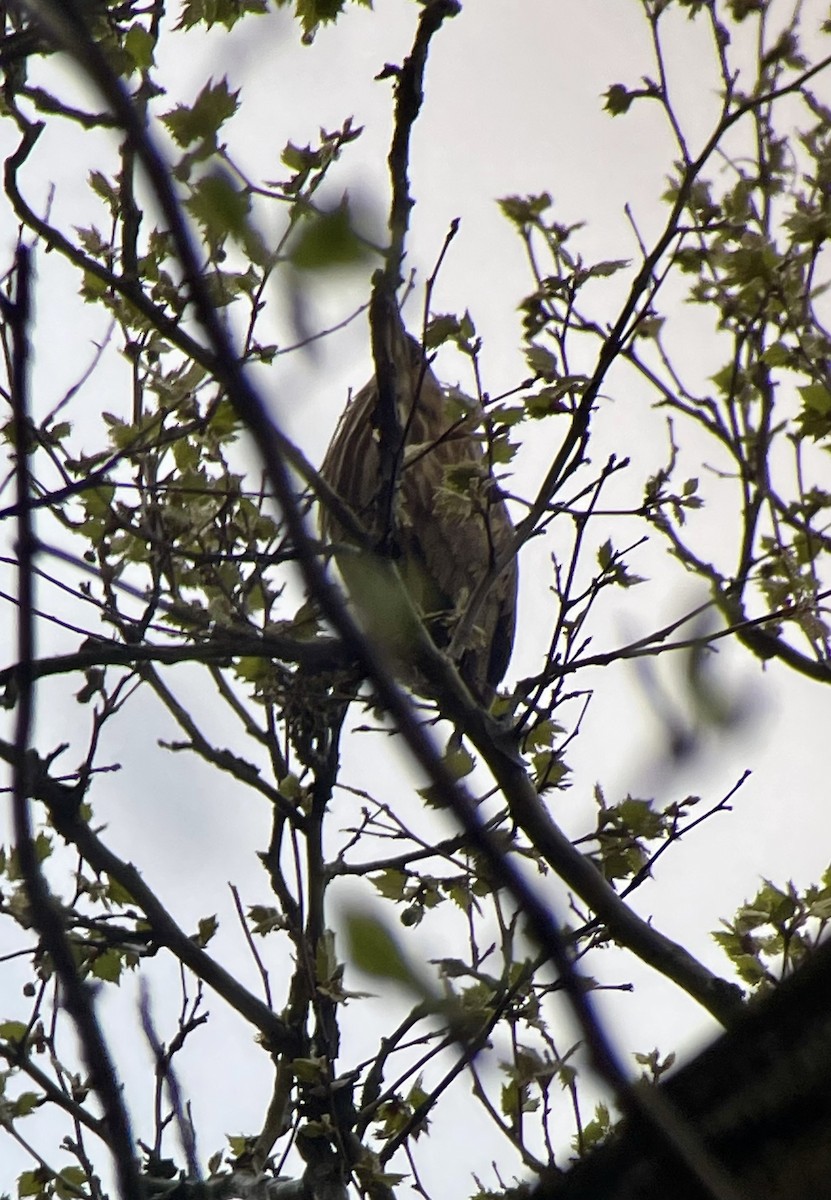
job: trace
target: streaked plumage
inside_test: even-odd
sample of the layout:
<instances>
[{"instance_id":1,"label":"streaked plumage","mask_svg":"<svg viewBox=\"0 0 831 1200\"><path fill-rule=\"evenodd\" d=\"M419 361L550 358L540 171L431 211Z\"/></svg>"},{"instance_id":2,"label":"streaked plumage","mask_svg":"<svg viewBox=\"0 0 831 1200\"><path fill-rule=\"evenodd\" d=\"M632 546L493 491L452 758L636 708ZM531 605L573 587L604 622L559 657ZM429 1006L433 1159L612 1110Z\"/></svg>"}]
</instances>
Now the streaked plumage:
<instances>
[{"instance_id":1,"label":"streaked plumage","mask_svg":"<svg viewBox=\"0 0 831 1200\"><path fill-rule=\"evenodd\" d=\"M394 540L403 577L438 646L448 645L454 626L476 588L511 541L513 526L490 469L483 444L480 412L460 424L449 415L446 398L417 341L404 333L400 355L408 382L399 392L401 430L405 434L403 460L398 479ZM351 509L376 547L387 535L380 471L379 437L375 421L378 392L374 379L351 400L343 414L320 470L324 479ZM461 675L476 696L487 704L507 668L514 638L517 580L516 562L513 558L488 590L457 662ZM335 545L349 540L338 521L324 506L320 520L323 539ZM349 588L349 556L341 555L338 566Z\"/></svg>"}]
</instances>

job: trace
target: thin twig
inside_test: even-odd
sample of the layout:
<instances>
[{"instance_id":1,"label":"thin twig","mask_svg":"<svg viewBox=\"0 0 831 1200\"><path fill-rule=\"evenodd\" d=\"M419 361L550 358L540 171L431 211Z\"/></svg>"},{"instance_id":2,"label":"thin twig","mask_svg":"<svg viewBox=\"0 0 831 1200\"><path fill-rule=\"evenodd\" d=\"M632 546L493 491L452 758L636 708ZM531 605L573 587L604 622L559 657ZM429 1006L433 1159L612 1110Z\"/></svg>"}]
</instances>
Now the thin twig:
<instances>
[{"instance_id":1,"label":"thin twig","mask_svg":"<svg viewBox=\"0 0 831 1200\"><path fill-rule=\"evenodd\" d=\"M240 925L261 978L266 1004L273 1009L273 1003L268 974L263 963L262 958L256 947L245 917L238 889L234 884L229 883L228 885L233 897Z\"/></svg>"},{"instance_id":2,"label":"thin twig","mask_svg":"<svg viewBox=\"0 0 831 1200\"><path fill-rule=\"evenodd\" d=\"M34 925L53 961L61 986L63 1003L75 1023L89 1075L104 1112L119 1185L124 1200L142 1200L130 1124L116 1072L95 1013L92 992L79 975L68 941L61 913L49 891L36 852L29 802L34 793L34 763L29 746L34 714L34 557L37 545L29 503L31 486L29 470L30 445L28 391L31 262L29 249L20 244L17 254L15 302L4 299L2 307L13 334L14 356L12 386L14 444L17 452L18 658L17 671L18 711L12 759L13 777L13 817L17 854Z\"/></svg>"}]
</instances>

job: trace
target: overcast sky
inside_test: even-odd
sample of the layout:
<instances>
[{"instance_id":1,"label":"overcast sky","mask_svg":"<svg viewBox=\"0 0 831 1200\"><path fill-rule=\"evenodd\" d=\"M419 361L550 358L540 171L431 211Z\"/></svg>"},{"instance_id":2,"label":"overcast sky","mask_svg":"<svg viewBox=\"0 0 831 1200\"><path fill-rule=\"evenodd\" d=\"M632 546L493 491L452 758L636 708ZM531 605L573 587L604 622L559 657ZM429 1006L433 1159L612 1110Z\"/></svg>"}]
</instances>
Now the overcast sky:
<instances>
[{"instance_id":1,"label":"overcast sky","mask_svg":"<svg viewBox=\"0 0 831 1200\"><path fill-rule=\"evenodd\" d=\"M628 204L647 243L663 219L660 198L674 153L658 114L641 105L625 118L604 115L602 94L612 82L635 85L652 67L647 29L633 0L470 0L434 40L427 71L425 109L415 131L411 175L415 200L408 259L422 287L454 217L462 221L434 295L435 311L470 311L483 338L483 385L494 395L517 385L528 373L521 357L518 303L531 285L519 242L495 203L498 196L549 191L559 220L587 223L580 245L587 259L637 259L637 248L623 206ZM719 973L728 970L708 933L756 890L762 877L808 883L828 867L831 823L819 748L828 734L828 697L822 688L724 645L720 653L724 687L744 701L745 721L727 737L708 737L699 754L673 774L665 765L663 731L634 669L621 664L580 683L597 689L581 734L569 754L574 786L553 800L556 819L576 833L589 821L596 781L613 801L630 791L666 802L693 791L715 804L749 767L754 774L737 797L733 814L721 816L667 855L635 905ZM243 113L227 127L227 141L252 179L277 179L283 145L316 141L318 128L335 129L350 115L365 131L331 179L330 198L346 189L383 223L387 200L386 155L391 125L391 83L373 80L386 62L400 62L411 43L418 7L409 0L377 0L375 12L356 7L305 48L285 12L215 36L174 38L164 63L171 102L191 100L209 74L242 88ZM228 788L200 763L155 750L156 739L173 733L149 701L139 701L108 735L107 755L126 769L97 786L96 803L120 852L143 863L184 926L214 910L231 926L228 878L243 888L245 902L269 899L254 853L266 834L268 814L234 798L234 837L227 837ZM318 462L349 390L363 384L371 371L366 324L362 317L310 354L279 359L267 384L276 418ZM212 1054L190 1065L190 1078L204 1095L222 1077L235 1105L233 1114L202 1105L203 1151L218 1148L224 1134L255 1126L269 1083L248 1037L213 998ZM88 364L102 322L87 308L66 309L69 275L60 264L39 255L38 403L44 412ZM615 993L606 1006L622 1044L642 1050L691 1045L714 1030L704 1013L659 978L637 968L638 992L632 997ZM663 546L649 545L631 566L654 580L637 599L623 592L595 630L594 650L608 650L678 616L703 598L666 560ZM599 447L634 455L634 473L618 494L619 503L637 504L648 465L663 462L662 424L648 415L648 397L631 376L611 378L598 433ZM718 108L702 24L677 19L668 59L674 96L694 149L704 143ZM44 185L55 182L54 213L66 226L89 221L85 174L93 162L93 139L71 133L37 161ZM510 679L531 672L552 617L546 549L528 548L521 563L521 631ZM501 1157L500 1147L462 1159L452 1129L425 1173L437 1196L467 1195L469 1172ZM343 275L315 287L307 319L322 326L341 321L367 299L367 278ZM511 489L531 495L563 432L550 420L519 457ZM38 726L40 751L86 729L87 713L68 701L74 688L66 686L67 708L41 707ZM127 402L126 369L114 356L74 420L94 431L102 380L110 382L99 408L116 410ZM688 336L675 343L686 364L721 365L703 324L690 315ZM281 346L296 338L284 295L274 293L269 321ZM614 279L596 290L597 319L613 320L624 282ZM400 764L375 745L377 788L400 788ZM220 944L226 960L255 985L252 967L235 933ZM357 737L344 755L347 778L360 785L368 739ZM702 515L699 529L716 540L729 534L731 513L717 508ZM461 360L442 354L436 368L445 379L471 388ZM43 629L41 646L70 650L79 640ZM9 262L16 232L7 214L2 231L4 262ZM182 694L197 706L203 701L193 677L182 678ZM21 1163L0 1169L0 1188L10 1188ZM417 329L423 293L417 290L407 316ZM670 688L679 668L669 662L659 675ZM5 156L13 142L0 124L0 148ZM828 6L809 0L804 11L822 15ZM619 978L634 974L627 960Z\"/></svg>"}]
</instances>

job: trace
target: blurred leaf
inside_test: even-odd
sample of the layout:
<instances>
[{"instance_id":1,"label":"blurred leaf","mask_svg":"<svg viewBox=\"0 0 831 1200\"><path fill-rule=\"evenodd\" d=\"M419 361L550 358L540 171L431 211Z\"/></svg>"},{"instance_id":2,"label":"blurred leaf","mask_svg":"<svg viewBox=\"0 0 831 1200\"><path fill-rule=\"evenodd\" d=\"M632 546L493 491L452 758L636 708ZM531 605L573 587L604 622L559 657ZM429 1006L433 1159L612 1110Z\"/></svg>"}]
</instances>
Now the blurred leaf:
<instances>
[{"instance_id":1,"label":"blurred leaf","mask_svg":"<svg viewBox=\"0 0 831 1200\"><path fill-rule=\"evenodd\" d=\"M191 194L184 203L211 239L221 240L230 235L242 241L248 231L247 221L250 208L250 196L243 190L239 189L230 174L224 170L218 170L205 176L194 185Z\"/></svg>"},{"instance_id":2,"label":"blurred leaf","mask_svg":"<svg viewBox=\"0 0 831 1200\"><path fill-rule=\"evenodd\" d=\"M41 1098L37 1093L29 1092L24 1092L14 1098L13 1105L14 1116L24 1117L31 1114L38 1106Z\"/></svg>"},{"instance_id":3,"label":"blurred leaf","mask_svg":"<svg viewBox=\"0 0 831 1200\"><path fill-rule=\"evenodd\" d=\"M232 28L237 21L250 14L265 14L268 10L268 0L184 0L176 29L187 29L199 24L204 24L206 28L210 28L215 24L222 24L228 29ZM278 0L279 4L285 0Z\"/></svg>"},{"instance_id":4,"label":"blurred leaf","mask_svg":"<svg viewBox=\"0 0 831 1200\"><path fill-rule=\"evenodd\" d=\"M51 838L41 830L34 838L34 850L38 863L42 863L51 856L53 849ZM20 868L19 857L17 849L13 847L8 864L8 878L13 881L18 881L22 879Z\"/></svg>"},{"instance_id":5,"label":"blurred leaf","mask_svg":"<svg viewBox=\"0 0 831 1200\"><path fill-rule=\"evenodd\" d=\"M0 1022L0 1037L8 1041L16 1043L21 1043L27 1035L29 1027L25 1022L11 1020L9 1021Z\"/></svg>"},{"instance_id":6,"label":"blurred leaf","mask_svg":"<svg viewBox=\"0 0 831 1200\"><path fill-rule=\"evenodd\" d=\"M807 385L801 386L797 389L802 397L806 407L822 417L831 413L831 390L823 383L812 383Z\"/></svg>"},{"instance_id":7,"label":"blurred leaf","mask_svg":"<svg viewBox=\"0 0 831 1200\"><path fill-rule=\"evenodd\" d=\"M353 908L346 915L345 925L350 963L372 977L399 983L422 994L424 989L417 975L410 965L397 939L377 915Z\"/></svg>"},{"instance_id":8,"label":"blurred leaf","mask_svg":"<svg viewBox=\"0 0 831 1200\"><path fill-rule=\"evenodd\" d=\"M108 949L93 959L90 965L90 972L93 977L106 982L119 983L123 969L123 963L122 952L114 949Z\"/></svg>"},{"instance_id":9,"label":"blurred leaf","mask_svg":"<svg viewBox=\"0 0 831 1200\"><path fill-rule=\"evenodd\" d=\"M131 26L124 37L123 46L125 50L137 69L141 71L147 70L153 63L154 40L152 35L138 22Z\"/></svg>"},{"instance_id":10,"label":"blurred leaf","mask_svg":"<svg viewBox=\"0 0 831 1200\"><path fill-rule=\"evenodd\" d=\"M329 1077L328 1063L325 1057L315 1058L295 1058L291 1064L292 1073L298 1081L312 1085L318 1085L327 1084Z\"/></svg>"},{"instance_id":11,"label":"blurred leaf","mask_svg":"<svg viewBox=\"0 0 831 1200\"><path fill-rule=\"evenodd\" d=\"M366 247L358 238L353 227L348 205L345 201L336 208L328 212L312 214L304 223L290 253L290 259L298 269L311 271L359 264L368 260L369 253Z\"/></svg>"},{"instance_id":12,"label":"blurred leaf","mask_svg":"<svg viewBox=\"0 0 831 1200\"><path fill-rule=\"evenodd\" d=\"M526 197L514 196L505 197L497 201L505 216L515 224L521 227L526 225L535 224L539 218L552 204L551 196L547 192Z\"/></svg>"}]
</instances>

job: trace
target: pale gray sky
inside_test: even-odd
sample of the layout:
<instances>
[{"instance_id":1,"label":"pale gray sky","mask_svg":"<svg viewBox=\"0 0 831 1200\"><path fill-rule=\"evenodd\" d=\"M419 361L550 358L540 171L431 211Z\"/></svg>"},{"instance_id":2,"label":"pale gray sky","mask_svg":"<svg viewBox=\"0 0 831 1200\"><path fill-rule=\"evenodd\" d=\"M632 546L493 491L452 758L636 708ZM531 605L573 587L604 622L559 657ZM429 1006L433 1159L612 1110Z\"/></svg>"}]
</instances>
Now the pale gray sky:
<instances>
[{"instance_id":1,"label":"pale gray sky","mask_svg":"<svg viewBox=\"0 0 831 1200\"><path fill-rule=\"evenodd\" d=\"M518 302L531 286L520 245L494 201L501 195L548 190L560 221L588 223L580 244L587 259L638 257L623 205L629 203L643 238L652 238L663 220L659 199L674 151L655 106L612 120L603 110L602 92L614 81L634 85L653 68L645 25L633 0L472 0L435 38L427 71L425 109L415 131L411 176L415 199L408 262L418 272L411 324L418 324L423 285L454 217L462 220L433 299L436 311L471 311L483 339L484 387L494 395L528 375L519 353ZM754 893L762 876L805 884L828 866L831 820L818 754L828 723L828 697L820 687L726 646L719 653L727 686L751 698L746 723L725 738L710 737L697 757L674 775L663 768L660 729L631 667L616 665L579 682L598 691L570 756L574 786L552 800L555 817L574 833L585 828L595 781L611 800L648 790L662 803L696 791L715 803L748 767L754 772L733 806L668 854L636 901L636 908L721 973L728 969L708 933ZM383 216L387 194L385 159L390 129L390 83L372 80L385 62L399 62L410 45L418 7L408 0L377 0L375 13L355 7L307 49L285 13L204 38L194 54L192 37L175 39L166 63L170 102L191 100L209 73L242 87L243 111L227 129L227 141L253 178L275 179L285 142L302 144L351 115L365 132L331 177L330 197L347 188ZM254 851L263 844L268 816L196 761L156 750L156 738L174 735L151 702L142 698L112 726L105 755L126 768L96 784L96 805L120 853L142 864L184 926L215 910L225 923L217 945L225 961L256 986L254 971L233 921L226 879L240 886L246 903L269 898ZM250 1036L211 996L212 1025L197 1036L184 1079L195 1091L202 1152L218 1149L225 1134L255 1128L271 1081ZM269 380L275 415L318 462L349 389L363 384L370 370L366 324L361 318L312 355L279 359ZM70 274L54 256L39 255L38 406L45 411L86 366L103 326L89 309L66 310ZM618 979L637 979L636 995L613 993L603 1006L622 1046L642 1050L689 1046L714 1029L704 1013L659 978L621 958ZM615 598L594 630L593 651L609 649L677 616L701 599L658 544L633 557L632 568L655 582ZM468 1195L472 1170L493 1186L489 1162L512 1163L461 1084L456 1117L442 1130L440 1114L424 1167L425 1184L437 1198ZM634 454L637 466L615 494L619 504L637 504L646 464L664 460L661 420L650 416L644 386L617 372L597 429L599 448ZM678 107L694 149L703 144L718 110L701 27L677 17L669 60ZM85 174L96 153L91 136L74 135L54 142L36 169L56 185L54 214L65 225L90 223ZM546 546L529 547L522 558L520 636L510 678L530 672L553 620ZM399 795L403 769L388 743L362 734L345 749L346 778L365 787L367 757L373 762L371 786L380 794ZM75 735L82 746L89 713L75 705L68 684L39 713L40 748ZM342 320L367 297L366 278L343 276L315 288L312 316L324 325ZM531 494L562 434L554 419L532 431L511 485L518 494ZM687 315L689 334L675 343L685 366L707 373L721 364L704 321ZM128 401L125 364L113 354L86 400L118 412ZM721 492L718 507L697 519L716 556L731 515ZM201 681L183 674L180 689L227 740L223 713L210 713ZM593 296L599 319L612 321L625 279L598 282ZM133 1040L132 984L106 1005ZM272 294L274 336L283 345L294 340L286 305ZM149 1096L137 1088L143 1051L138 1046L129 1093L137 1114L147 1116ZM470 387L459 361L442 354L437 371ZM71 649L78 639L45 629L41 647ZM75 410L74 419L93 436L98 412ZM0 1188L9 1188L22 1163L0 1168ZM3 1012L13 1010L16 982L2 985ZM371 1054L376 1025L354 1035ZM371 1007L352 1006L348 1019L360 1026ZM156 983L160 1014L177 1010ZM15 231L7 225L3 246L8 261ZM469 1153L460 1148L457 1120L463 1120ZM361 1057L346 1045L345 1068ZM677 668L670 662L659 673L666 682ZM8 134L0 125L0 149L7 154ZM828 6L809 0L806 16Z\"/></svg>"}]
</instances>

